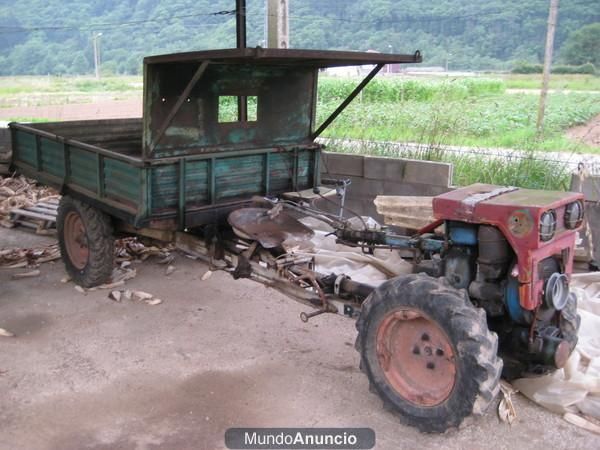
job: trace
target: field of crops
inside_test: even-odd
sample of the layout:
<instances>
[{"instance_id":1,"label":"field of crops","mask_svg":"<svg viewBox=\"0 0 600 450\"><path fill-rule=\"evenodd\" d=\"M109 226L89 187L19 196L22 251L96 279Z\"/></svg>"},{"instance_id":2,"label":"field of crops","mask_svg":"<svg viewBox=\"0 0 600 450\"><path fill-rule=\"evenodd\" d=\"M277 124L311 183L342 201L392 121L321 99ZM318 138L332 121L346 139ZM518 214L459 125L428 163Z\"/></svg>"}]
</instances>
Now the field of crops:
<instances>
[{"instance_id":1,"label":"field of crops","mask_svg":"<svg viewBox=\"0 0 600 450\"><path fill-rule=\"evenodd\" d=\"M496 79L460 78L458 79L420 81L395 79L378 81L366 88L365 92L336 120L326 133L327 137L373 140L406 141L430 144L443 144L490 148L497 147L539 151L594 152L598 149L568 140L564 135L565 129L585 122L600 112L600 93L553 93L549 95L543 137L536 136L536 121L539 96L534 94L518 94L506 93L504 81ZM330 78L322 81L319 93L319 119L326 117L355 84L350 81Z\"/></svg>"},{"instance_id":2,"label":"field of crops","mask_svg":"<svg viewBox=\"0 0 600 450\"><path fill-rule=\"evenodd\" d=\"M334 140L329 150L451 162L454 166L454 182L458 185L480 182L536 188L564 190L568 188L570 175L566 164L544 157L545 151L598 153L600 149L567 139L565 132L570 127L585 123L600 112L600 92L552 92L548 97L544 133L539 137L535 131L539 96L537 91L512 93L507 91L507 82L500 79L470 78L415 80L399 79L381 79L367 87L362 95L333 123L323 136ZM330 114L345 95L349 93L356 82L331 78L322 80L319 93L318 119L322 120ZM504 158L492 158L468 152L460 153L440 149L440 145L482 148L504 148L523 151L522 157ZM384 142L374 145L343 145L345 139L372 141L411 142L422 144L419 150L398 152L397 148ZM583 79L577 78L577 84L581 85ZM567 77L562 77L564 83L568 82Z\"/></svg>"},{"instance_id":3,"label":"field of crops","mask_svg":"<svg viewBox=\"0 0 600 450\"><path fill-rule=\"evenodd\" d=\"M600 149L567 139L565 132L570 127L584 123L600 113L600 77L585 75L553 75L547 106L544 134L538 137L535 129L540 79L539 75L491 75L486 77L381 77L374 80L323 135L328 138L379 141L413 142L423 144L424 150L400 155L384 145L348 148L333 145L330 150L367 152L384 155L454 162L456 184L466 184L477 181L553 189L565 189L569 177L566 168L559 163L543 161L544 151L600 153ZM17 106L38 106L93 102L99 99L141 99L142 81L140 77L109 77L99 80L89 77L13 77L0 79L0 109ZM317 122L324 120L354 88L360 80L325 76L320 78L318 95ZM458 154L439 150L439 144L481 148L505 148L526 151L526 157L508 160L487 158L471 154ZM223 110L235 117L234 102ZM48 118L27 116L26 121L41 121ZM22 116L4 119L25 121Z\"/></svg>"},{"instance_id":4,"label":"field of crops","mask_svg":"<svg viewBox=\"0 0 600 450\"><path fill-rule=\"evenodd\" d=\"M596 91L600 91L600 76L588 75L578 74L580 75L570 75L552 74L549 85L550 89L559 90L563 90ZM541 75L531 75L509 74L501 76L508 90L509 89L539 89L541 85Z\"/></svg>"}]
</instances>

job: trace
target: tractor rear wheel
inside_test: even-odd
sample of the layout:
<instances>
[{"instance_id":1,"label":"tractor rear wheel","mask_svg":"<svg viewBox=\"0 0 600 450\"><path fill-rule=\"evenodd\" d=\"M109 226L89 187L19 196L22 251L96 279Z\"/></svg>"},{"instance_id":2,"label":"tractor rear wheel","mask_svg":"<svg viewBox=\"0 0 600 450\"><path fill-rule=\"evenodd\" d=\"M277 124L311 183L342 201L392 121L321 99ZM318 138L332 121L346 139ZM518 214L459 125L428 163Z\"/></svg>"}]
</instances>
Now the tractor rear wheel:
<instances>
[{"instance_id":1,"label":"tractor rear wheel","mask_svg":"<svg viewBox=\"0 0 600 450\"><path fill-rule=\"evenodd\" d=\"M61 254L67 273L76 284L85 287L91 287L107 282L112 273L114 256L114 238L110 217L98 210L80 201L64 195L60 200L57 217L57 231Z\"/></svg>"},{"instance_id":2,"label":"tractor rear wheel","mask_svg":"<svg viewBox=\"0 0 600 450\"><path fill-rule=\"evenodd\" d=\"M484 311L473 306L464 290L457 290L442 279L435 279L423 274L413 274L396 278L381 285L366 300L357 323L358 335L356 346L361 356L361 369L366 373L372 389L382 398L385 407L397 413L401 421L425 432L441 432L460 425L467 416L484 412L498 393L502 362L497 355L497 335L488 329Z\"/></svg>"}]
</instances>

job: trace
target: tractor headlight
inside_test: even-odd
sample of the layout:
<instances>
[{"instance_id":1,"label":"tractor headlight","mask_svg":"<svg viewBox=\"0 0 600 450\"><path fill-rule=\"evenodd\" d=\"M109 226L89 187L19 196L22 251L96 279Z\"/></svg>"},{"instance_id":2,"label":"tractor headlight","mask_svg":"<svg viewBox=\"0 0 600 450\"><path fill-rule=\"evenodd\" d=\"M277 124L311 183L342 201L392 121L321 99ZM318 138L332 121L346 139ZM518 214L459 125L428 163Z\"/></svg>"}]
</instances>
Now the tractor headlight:
<instances>
[{"instance_id":1,"label":"tractor headlight","mask_svg":"<svg viewBox=\"0 0 600 450\"><path fill-rule=\"evenodd\" d=\"M544 242L552 239L555 233L556 229L556 214L554 210L548 210L541 215L539 228L540 240Z\"/></svg>"},{"instance_id":2,"label":"tractor headlight","mask_svg":"<svg viewBox=\"0 0 600 450\"><path fill-rule=\"evenodd\" d=\"M582 201L576 201L567 205L565 212L564 222L567 229L574 229L580 226L583 220L584 216L584 207Z\"/></svg>"}]
</instances>

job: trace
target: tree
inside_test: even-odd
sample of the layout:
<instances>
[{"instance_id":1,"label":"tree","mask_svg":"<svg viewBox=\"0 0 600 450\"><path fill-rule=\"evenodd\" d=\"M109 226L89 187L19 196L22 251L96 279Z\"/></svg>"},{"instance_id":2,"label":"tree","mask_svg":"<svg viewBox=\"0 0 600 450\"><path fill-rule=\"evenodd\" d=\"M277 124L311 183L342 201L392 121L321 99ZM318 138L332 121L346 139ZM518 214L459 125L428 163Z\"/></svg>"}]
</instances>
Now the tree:
<instances>
[{"instance_id":1,"label":"tree","mask_svg":"<svg viewBox=\"0 0 600 450\"><path fill-rule=\"evenodd\" d=\"M538 63L542 55L547 17L547 0L489 0L483 3L464 0L443 0L432 2L425 9L421 0L295 0L290 2L291 43L293 48L361 50L371 49L388 52L411 53L418 49L422 51L427 64L444 65L451 52L450 66L456 69L488 69L505 67L507 61L523 60L528 63ZM53 73L59 64L64 64L71 73L90 73L93 65L92 32L102 32L101 49L102 63L115 62L117 72L139 72L142 56L173 52L233 47L235 43L235 18L230 14L214 14L234 8L234 0L97 0L85 2L81 0L21 0L14 2L0 1L0 57L3 62L0 72L4 74ZM559 54L571 31L578 30L588 38L599 35L596 28L587 29L584 25L600 22L599 0L579 0L561 3L555 43ZM263 41L264 8L265 0L246 0L248 11L248 45L252 47ZM583 63L587 62L594 51L597 56L599 45L592 43L579 53L584 55Z\"/></svg>"},{"instance_id":2,"label":"tree","mask_svg":"<svg viewBox=\"0 0 600 450\"><path fill-rule=\"evenodd\" d=\"M561 56L565 63L573 65L579 65L587 63L591 63L598 67L600 64L600 23L596 23L584 26L569 35L561 51Z\"/></svg>"}]
</instances>

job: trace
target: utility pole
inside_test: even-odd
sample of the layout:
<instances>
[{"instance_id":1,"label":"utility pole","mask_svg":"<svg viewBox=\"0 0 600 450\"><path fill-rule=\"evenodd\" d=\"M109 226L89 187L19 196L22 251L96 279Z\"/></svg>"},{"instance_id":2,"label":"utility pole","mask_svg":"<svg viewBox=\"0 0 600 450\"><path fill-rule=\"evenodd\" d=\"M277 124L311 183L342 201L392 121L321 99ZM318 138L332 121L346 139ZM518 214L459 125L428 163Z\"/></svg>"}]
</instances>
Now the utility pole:
<instances>
[{"instance_id":1,"label":"utility pole","mask_svg":"<svg viewBox=\"0 0 600 450\"><path fill-rule=\"evenodd\" d=\"M246 24L246 0L236 0L236 45L237 49L244 49L247 47ZM247 121L247 96L237 96L238 110L238 121L243 122Z\"/></svg>"},{"instance_id":2,"label":"utility pole","mask_svg":"<svg viewBox=\"0 0 600 450\"><path fill-rule=\"evenodd\" d=\"M288 0L266 0L267 43L267 48L289 48L289 11Z\"/></svg>"},{"instance_id":3,"label":"utility pole","mask_svg":"<svg viewBox=\"0 0 600 450\"><path fill-rule=\"evenodd\" d=\"M102 36L102 35L101 31L100 33L94 33L93 37L94 61L95 73L95 77L96 79L100 79L100 58L99 45L98 41L100 36Z\"/></svg>"},{"instance_id":4,"label":"utility pole","mask_svg":"<svg viewBox=\"0 0 600 450\"><path fill-rule=\"evenodd\" d=\"M236 0L236 46L239 50L247 47L246 26L246 0Z\"/></svg>"},{"instance_id":5,"label":"utility pole","mask_svg":"<svg viewBox=\"0 0 600 450\"><path fill-rule=\"evenodd\" d=\"M550 8L548 22L543 71L543 76L536 127L538 137L542 134L543 130L546 101L550 75L554 42L555 31L557 20L559 0L550 0Z\"/></svg>"}]
</instances>

